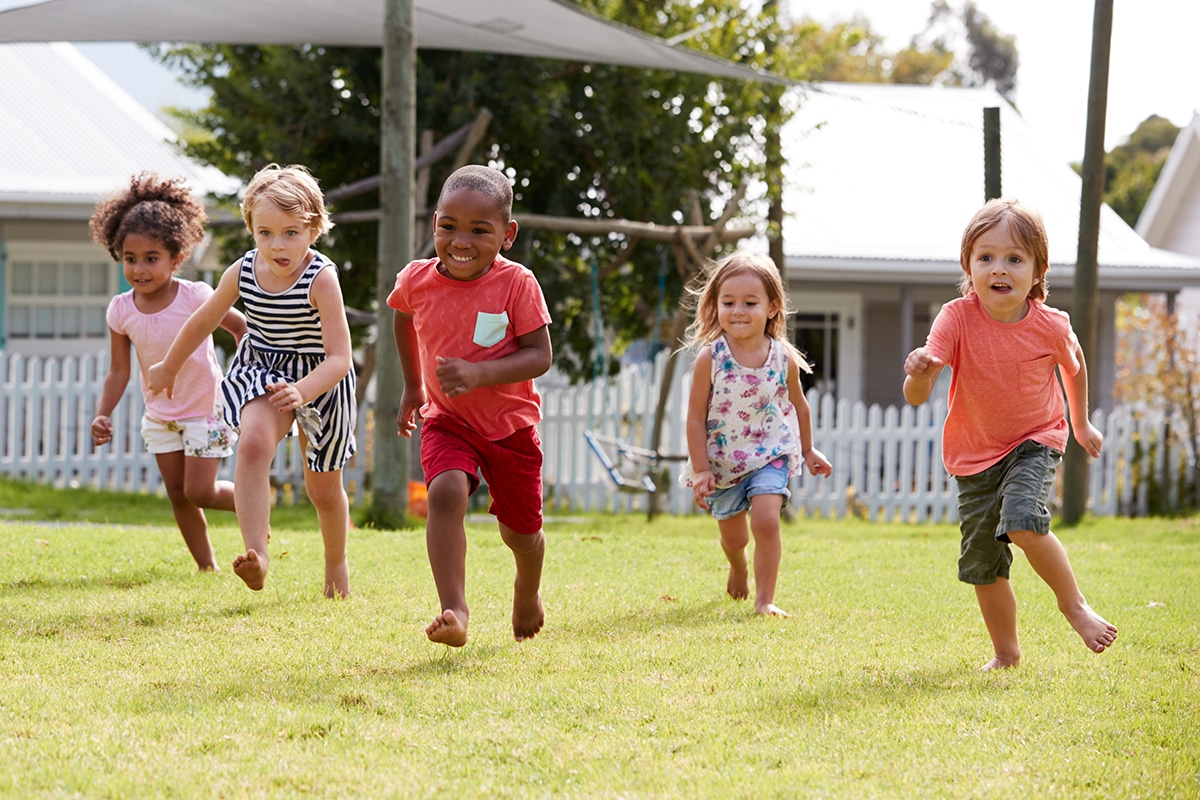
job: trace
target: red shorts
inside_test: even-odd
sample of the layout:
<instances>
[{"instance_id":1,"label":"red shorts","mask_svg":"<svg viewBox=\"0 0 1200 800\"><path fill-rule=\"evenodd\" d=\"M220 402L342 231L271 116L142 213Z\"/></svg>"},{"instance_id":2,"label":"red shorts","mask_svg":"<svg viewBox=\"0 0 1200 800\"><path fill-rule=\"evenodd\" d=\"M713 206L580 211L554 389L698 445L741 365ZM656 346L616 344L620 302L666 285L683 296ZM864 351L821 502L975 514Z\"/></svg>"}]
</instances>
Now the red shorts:
<instances>
[{"instance_id":1,"label":"red shorts","mask_svg":"<svg viewBox=\"0 0 1200 800\"><path fill-rule=\"evenodd\" d=\"M423 421L421 431L421 460L426 486L438 475L449 470L460 470L468 475L470 494L474 493L479 486L478 471L487 483L491 497L490 513L496 516L499 522L517 533L532 535L542 530L543 487L542 480L543 453L536 425L524 428L501 440L491 442L466 426L446 416L437 416Z\"/></svg>"}]
</instances>

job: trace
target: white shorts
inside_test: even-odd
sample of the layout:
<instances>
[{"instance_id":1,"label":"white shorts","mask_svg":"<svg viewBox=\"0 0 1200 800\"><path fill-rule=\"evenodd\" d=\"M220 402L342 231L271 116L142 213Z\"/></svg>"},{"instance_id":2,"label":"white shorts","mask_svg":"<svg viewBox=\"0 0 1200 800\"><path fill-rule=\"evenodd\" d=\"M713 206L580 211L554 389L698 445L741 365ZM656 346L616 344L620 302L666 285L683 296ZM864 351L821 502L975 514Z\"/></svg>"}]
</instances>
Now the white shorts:
<instances>
[{"instance_id":1,"label":"white shorts","mask_svg":"<svg viewBox=\"0 0 1200 800\"><path fill-rule=\"evenodd\" d=\"M221 458L232 454L237 435L224 420L223 415L218 414L209 417L170 421L162 421L147 415L143 416L141 430L147 452L156 454L183 451L186 457Z\"/></svg>"}]
</instances>

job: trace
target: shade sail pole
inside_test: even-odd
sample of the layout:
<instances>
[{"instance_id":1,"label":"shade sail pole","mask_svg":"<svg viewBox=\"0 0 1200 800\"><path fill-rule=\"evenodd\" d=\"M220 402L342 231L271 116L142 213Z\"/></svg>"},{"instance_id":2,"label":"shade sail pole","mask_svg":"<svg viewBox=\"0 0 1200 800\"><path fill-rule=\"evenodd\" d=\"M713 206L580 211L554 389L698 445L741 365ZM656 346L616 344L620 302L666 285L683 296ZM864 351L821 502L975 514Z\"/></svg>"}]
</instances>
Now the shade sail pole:
<instances>
[{"instance_id":1,"label":"shade sail pole","mask_svg":"<svg viewBox=\"0 0 1200 800\"><path fill-rule=\"evenodd\" d=\"M407 486L409 478L408 440L397 436L397 418L404 384L394 339L391 312L385 303L396 277L413 253L413 210L415 134L415 89L416 51L413 0L386 0L382 52L382 88L380 220L376 299L378 303L376 346L377 362L374 415L371 521L382 527L396 527L403 522L407 512Z\"/></svg>"}]
</instances>

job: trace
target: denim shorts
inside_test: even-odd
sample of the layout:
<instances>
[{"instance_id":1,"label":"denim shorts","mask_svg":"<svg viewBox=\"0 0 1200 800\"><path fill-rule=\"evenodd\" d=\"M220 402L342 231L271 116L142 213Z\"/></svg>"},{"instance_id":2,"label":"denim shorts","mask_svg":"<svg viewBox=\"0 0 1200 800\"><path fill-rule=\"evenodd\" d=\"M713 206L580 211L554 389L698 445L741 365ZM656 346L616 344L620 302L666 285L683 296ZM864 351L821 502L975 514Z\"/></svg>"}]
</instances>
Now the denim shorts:
<instances>
[{"instance_id":1,"label":"denim shorts","mask_svg":"<svg viewBox=\"0 0 1200 800\"><path fill-rule=\"evenodd\" d=\"M1046 504L1054 485L1056 469L1062 458L1062 452L1030 440L1022 443L996 464L975 475L957 478L958 492L958 512L962 536L958 572L959 580L974 585L992 584L999 578L1008 579L1012 558L1008 532L1023 530L1044 534L1049 533L1051 516Z\"/></svg>"},{"instance_id":2,"label":"denim shorts","mask_svg":"<svg viewBox=\"0 0 1200 800\"><path fill-rule=\"evenodd\" d=\"M729 519L749 509L749 499L754 496L763 494L782 495L785 506L790 493L788 489L789 471L786 457L777 460L747 475L734 486L716 490L708 499L712 515L717 520Z\"/></svg>"}]
</instances>

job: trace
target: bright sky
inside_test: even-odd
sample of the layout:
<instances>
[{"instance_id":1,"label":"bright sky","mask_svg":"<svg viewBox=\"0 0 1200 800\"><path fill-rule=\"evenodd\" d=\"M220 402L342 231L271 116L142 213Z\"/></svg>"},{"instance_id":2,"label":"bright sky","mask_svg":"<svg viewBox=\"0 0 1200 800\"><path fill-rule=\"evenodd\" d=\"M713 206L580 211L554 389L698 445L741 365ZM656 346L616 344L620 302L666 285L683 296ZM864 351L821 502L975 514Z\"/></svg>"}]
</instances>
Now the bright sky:
<instances>
[{"instance_id":1,"label":"bright sky","mask_svg":"<svg viewBox=\"0 0 1200 800\"><path fill-rule=\"evenodd\" d=\"M1068 162L1082 160L1086 117L1094 2L1090 0L976 0L978 6L1001 32L1015 36L1020 62L1015 101L1029 123L1043 136L1049 152ZM1115 0L1106 127L1106 150L1120 143L1147 117L1155 113L1182 127L1189 123L1194 112L1200 111L1200 69L1193 40L1200 29L1200 2L1193 0ZM156 112L166 105L196 106L204 96L179 85L171 74L131 44L79 44L79 48L144 105ZM868 19L890 49L899 49L925 27L931 0L788 0L794 16L807 16L826 24L851 17L856 10Z\"/></svg>"},{"instance_id":2,"label":"bright sky","mask_svg":"<svg viewBox=\"0 0 1200 800\"><path fill-rule=\"evenodd\" d=\"M1014 101L1028 122L1044 137L1049 151L1067 161L1082 161L1085 136L1094 8L1093 0L976 0L976 5L1002 33L1014 36L1020 61ZM1147 117L1157 113L1183 128L1191 121L1194 112L1200 112L1200 63L1195 56L1195 37L1200 28L1200 4L1194 0L1114 0L1105 145L1108 150L1120 143ZM793 16L806 16L824 24L845 19L858 11L886 41L887 49L899 49L925 27L931 5L930 0L788 0ZM960 0L951 0L951 6L961 6Z\"/></svg>"}]
</instances>

